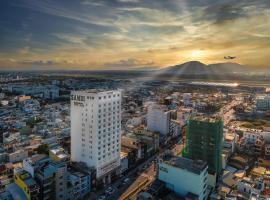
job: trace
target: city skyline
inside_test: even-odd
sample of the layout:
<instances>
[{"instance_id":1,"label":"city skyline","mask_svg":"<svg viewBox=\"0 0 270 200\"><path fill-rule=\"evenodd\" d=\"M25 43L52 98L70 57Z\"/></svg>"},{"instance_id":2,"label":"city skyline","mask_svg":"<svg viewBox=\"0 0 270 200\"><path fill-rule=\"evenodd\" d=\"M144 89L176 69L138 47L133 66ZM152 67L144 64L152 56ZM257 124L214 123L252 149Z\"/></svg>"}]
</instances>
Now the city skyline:
<instances>
[{"instance_id":1,"label":"city skyline","mask_svg":"<svg viewBox=\"0 0 270 200\"><path fill-rule=\"evenodd\" d=\"M42 69L46 70L63 69L88 70L95 69L149 69L169 66L193 60L198 60L207 64L226 62L230 61L256 68L269 68L268 59L270 52L270 25L268 21L270 14L270 2L266 0L255 1L249 0L232 1L220 0L202 0L198 1L190 0L155 1L145 0L99 0L65 1L64 3L60 1L13 0L1 2L0 27L0 70L7 70ZM227 60L223 57L231 56L236 58Z\"/></svg>"}]
</instances>

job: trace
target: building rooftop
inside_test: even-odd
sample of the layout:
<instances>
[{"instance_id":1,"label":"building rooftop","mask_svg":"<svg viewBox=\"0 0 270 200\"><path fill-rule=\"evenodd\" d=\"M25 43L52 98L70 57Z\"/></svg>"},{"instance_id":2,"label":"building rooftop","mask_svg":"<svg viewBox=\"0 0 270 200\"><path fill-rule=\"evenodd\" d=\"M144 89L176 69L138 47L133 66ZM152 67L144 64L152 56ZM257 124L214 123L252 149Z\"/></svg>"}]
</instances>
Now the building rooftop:
<instances>
[{"instance_id":1,"label":"building rooftop","mask_svg":"<svg viewBox=\"0 0 270 200\"><path fill-rule=\"evenodd\" d=\"M222 121L221 117L217 116L210 117L202 115L198 115L196 116L192 116L190 119L190 120L195 121L203 122L212 123L216 123Z\"/></svg>"},{"instance_id":2,"label":"building rooftop","mask_svg":"<svg viewBox=\"0 0 270 200\"><path fill-rule=\"evenodd\" d=\"M24 182L28 187L32 187L37 185L36 181L33 179L29 172L28 172L24 170L19 170L21 171L17 171L18 176L19 174L20 179L24 181Z\"/></svg>"},{"instance_id":3,"label":"building rooftop","mask_svg":"<svg viewBox=\"0 0 270 200\"><path fill-rule=\"evenodd\" d=\"M167 164L178 168L184 169L193 173L198 174L199 174L207 168L207 163L203 161L199 160L193 160L182 157L177 157L173 156L173 157L166 159L163 161Z\"/></svg>"},{"instance_id":4,"label":"building rooftop","mask_svg":"<svg viewBox=\"0 0 270 200\"><path fill-rule=\"evenodd\" d=\"M115 91L119 92L121 90L112 90L98 89L87 89L89 90L85 90L71 91L73 92L77 93L75 92L81 92L85 93L94 94L102 93L117 92Z\"/></svg>"},{"instance_id":5,"label":"building rooftop","mask_svg":"<svg viewBox=\"0 0 270 200\"><path fill-rule=\"evenodd\" d=\"M40 161L41 160L45 159L43 158L47 158L49 157L45 154L35 154L37 155L33 155L31 158L31 160L33 164Z\"/></svg>"}]
</instances>

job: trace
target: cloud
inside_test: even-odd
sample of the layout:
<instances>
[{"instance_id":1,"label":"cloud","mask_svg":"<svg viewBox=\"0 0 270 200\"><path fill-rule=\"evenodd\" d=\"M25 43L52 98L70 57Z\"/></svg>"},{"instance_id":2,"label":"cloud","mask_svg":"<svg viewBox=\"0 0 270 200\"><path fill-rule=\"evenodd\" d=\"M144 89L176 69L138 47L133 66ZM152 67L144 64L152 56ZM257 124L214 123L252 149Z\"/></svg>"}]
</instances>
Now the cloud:
<instances>
[{"instance_id":1,"label":"cloud","mask_svg":"<svg viewBox=\"0 0 270 200\"><path fill-rule=\"evenodd\" d=\"M19 64L30 66L50 66L59 64L59 63L52 60L23 60L21 61L17 61L18 65Z\"/></svg>"},{"instance_id":2,"label":"cloud","mask_svg":"<svg viewBox=\"0 0 270 200\"><path fill-rule=\"evenodd\" d=\"M266 65L270 56L269 39L270 26L268 22L270 15L270 0L264 0L257 1L251 0L167 0L82 0L78 1L68 0L64 3L60 0L48 0L44 1L34 0L9 0L1 3L0 11L1 15L0 26L0 59L12 58L13 62L5 61L5 64L28 66L36 65L45 66L59 66L68 67L72 65L79 68L108 67L114 67L159 66L173 65L188 60L192 51L202 49L206 52L202 58L202 62L221 62L225 55L236 55L241 63L252 65Z\"/></svg>"},{"instance_id":3,"label":"cloud","mask_svg":"<svg viewBox=\"0 0 270 200\"><path fill-rule=\"evenodd\" d=\"M154 62L153 61L145 60L141 60L133 58L129 58L125 60L121 60L114 62L106 63L105 62L104 67L115 68L122 68L129 67L127 68L133 67L138 68L144 66L142 67L149 66L153 66L154 64Z\"/></svg>"}]
</instances>

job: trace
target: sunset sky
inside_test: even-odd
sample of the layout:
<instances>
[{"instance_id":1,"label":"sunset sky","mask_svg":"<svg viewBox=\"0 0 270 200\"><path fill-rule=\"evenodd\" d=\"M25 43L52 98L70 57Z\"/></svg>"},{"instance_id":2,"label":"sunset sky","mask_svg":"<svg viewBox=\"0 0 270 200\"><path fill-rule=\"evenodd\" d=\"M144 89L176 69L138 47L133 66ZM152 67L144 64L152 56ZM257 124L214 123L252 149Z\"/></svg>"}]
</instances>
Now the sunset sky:
<instances>
[{"instance_id":1,"label":"sunset sky","mask_svg":"<svg viewBox=\"0 0 270 200\"><path fill-rule=\"evenodd\" d=\"M125 69L164 67L194 60L198 60L207 64L212 63L228 62L223 56L236 56L237 58L231 61L257 68L270 68L270 0L80 0L0 0L0 69Z\"/></svg>"}]
</instances>

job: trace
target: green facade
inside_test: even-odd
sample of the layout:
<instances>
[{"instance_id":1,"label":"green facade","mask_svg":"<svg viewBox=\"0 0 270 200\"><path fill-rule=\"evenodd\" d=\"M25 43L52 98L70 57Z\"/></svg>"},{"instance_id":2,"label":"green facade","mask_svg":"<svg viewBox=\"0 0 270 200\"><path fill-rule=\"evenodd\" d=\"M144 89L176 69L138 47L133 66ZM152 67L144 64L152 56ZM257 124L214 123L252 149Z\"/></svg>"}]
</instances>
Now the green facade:
<instances>
[{"instance_id":1,"label":"green facade","mask_svg":"<svg viewBox=\"0 0 270 200\"><path fill-rule=\"evenodd\" d=\"M197 119L189 119L186 132L186 146L183 152L183 156L194 160L198 159L201 160L206 161L208 165L208 169L209 173L213 174L215 173L220 174L222 167L221 154L222 150L223 136L223 120L207 121L201 121Z\"/></svg>"}]
</instances>

